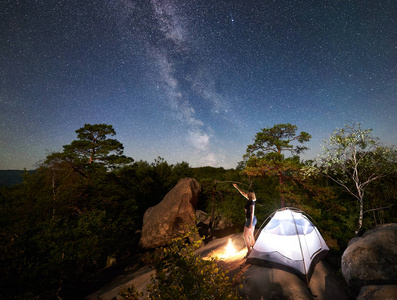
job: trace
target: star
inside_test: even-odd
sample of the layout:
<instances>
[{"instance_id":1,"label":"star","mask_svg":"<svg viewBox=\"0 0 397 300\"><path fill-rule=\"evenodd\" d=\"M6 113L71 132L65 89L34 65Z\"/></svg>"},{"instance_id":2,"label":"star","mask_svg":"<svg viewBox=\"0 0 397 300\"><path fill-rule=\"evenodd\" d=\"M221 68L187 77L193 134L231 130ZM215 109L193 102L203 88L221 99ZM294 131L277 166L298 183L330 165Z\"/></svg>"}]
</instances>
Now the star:
<instances>
[{"instance_id":1,"label":"star","mask_svg":"<svg viewBox=\"0 0 397 300\"><path fill-rule=\"evenodd\" d=\"M394 71L396 23L393 13L397 8L397 3L364 0L359 3L344 1L293 2L289 1L265 2L232 0L208 1L189 0L178 5L173 1L85 1L77 3L61 0L56 3L47 1L21 2L9 1L1 11L0 75L3 81L0 96L0 169L31 169L49 153L60 150L75 138L75 131L86 123L95 124L108 123L116 129L118 139L123 141L126 155L138 160L154 161L159 155L171 163L185 161L194 166L210 165L234 169L257 132L280 123L290 123L312 135L310 150L303 154L303 159L311 159L318 154L322 140L347 122L360 122L363 128L373 128L373 134L389 145L397 144L395 97L397 93L396 76Z\"/></svg>"}]
</instances>

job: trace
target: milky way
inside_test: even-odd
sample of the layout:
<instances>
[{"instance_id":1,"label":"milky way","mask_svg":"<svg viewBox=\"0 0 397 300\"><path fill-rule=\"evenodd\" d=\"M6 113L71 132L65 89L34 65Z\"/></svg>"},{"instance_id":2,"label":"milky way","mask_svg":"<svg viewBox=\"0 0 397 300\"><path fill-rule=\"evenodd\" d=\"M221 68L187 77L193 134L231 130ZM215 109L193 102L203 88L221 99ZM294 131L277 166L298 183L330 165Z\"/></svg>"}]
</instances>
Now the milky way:
<instances>
[{"instance_id":1,"label":"milky way","mask_svg":"<svg viewBox=\"0 0 397 300\"><path fill-rule=\"evenodd\" d=\"M116 138L124 144L126 155L151 162L160 155L170 163L186 161L192 166L211 165L234 169L258 130L281 123L290 123L311 134L310 149L303 158L313 158L319 153L321 143L332 131L348 122L360 122L362 128L374 128L374 134L387 144L397 144L397 77L396 73L397 29L397 3L393 1L229 1L154 1L104 0L92 1L4 1L1 8L0 65L1 86L0 91L0 169L30 169L50 152L62 150L62 145L69 144L76 136L74 131L87 123L105 123L113 125L117 133Z\"/></svg>"}]
</instances>

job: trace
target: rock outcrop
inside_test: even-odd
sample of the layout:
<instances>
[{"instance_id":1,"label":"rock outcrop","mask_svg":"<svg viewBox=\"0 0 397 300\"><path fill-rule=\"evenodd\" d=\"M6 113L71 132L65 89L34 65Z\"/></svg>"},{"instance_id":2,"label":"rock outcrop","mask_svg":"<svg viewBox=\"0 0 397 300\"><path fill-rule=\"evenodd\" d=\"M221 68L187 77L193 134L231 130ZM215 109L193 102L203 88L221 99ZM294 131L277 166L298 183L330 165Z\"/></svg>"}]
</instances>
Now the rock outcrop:
<instances>
[{"instance_id":1,"label":"rock outcrop","mask_svg":"<svg viewBox=\"0 0 397 300\"><path fill-rule=\"evenodd\" d=\"M245 259L246 249L242 233L238 234L233 234L223 238L213 240L203 247L195 251L203 257L212 257L216 256L221 259L217 262L221 267L229 271L229 277L236 276L235 281L236 285L242 284L243 288L240 291L244 299L275 299L330 300L349 300L346 283L343 280L333 269L324 262L320 261L315 267L314 271L308 286L301 278L293 274L280 269L247 264ZM236 254L227 258L221 258L230 239L237 252Z\"/></svg>"},{"instance_id":2,"label":"rock outcrop","mask_svg":"<svg viewBox=\"0 0 397 300\"><path fill-rule=\"evenodd\" d=\"M367 231L363 236L352 239L342 256L342 273L347 283L356 296L362 287L372 285L397 285L397 224L392 223L379 226L374 229ZM385 299L383 298L368 298L366 295L372 294L368 292L362 292L362 299Z\"/></svg>"},{"instance_id":3,"label":"rock outcrop","mask_svg":"<svg viewBox=\"0 0 397 300\"><path fill-rule=\"evenodd\" d=\"M247 251L244 243L243 234L239 234L233 234L223 238L213 240L203 247L198 249L197 253L204 257L222 257L222 256L230 239L237 252L236 254L227 258L220 259L218 263L221 267L229 271L229 276L232 277L236 275L235 281L236 285L242 284L243 287L240 292L244 299L275 299L330 300L349 300L346 283L343 280L333 269L324 262L320 262L316 265L312 276L308 286L301 278L293 274L280 269L247 264L244 257Z\"/></svg>"},{"instance_id":4,"label":"rock outcrop","mask_svg":"<svg viewBox=\"0 0 397 300\"><path fill-rule=\"evenodd\" d=\"M201 236L223 237L229 235L236 231L236 225L229 221L221 215L217 214L211 224L211 213L207 213L200 210L196 210L197 224L198 229ZM241 230L241 225L237 228Z\"/></svg>"},{"instance_id":5,"label":"rock outcrop","mask_svg":"<svg viewBox=\"0 0 397 300\"><path fill-rule=\"evenodd\" d=\"M196 220L195 209L197 208L200 185L194 178L185 178L180 180L176 186L169 192L159 204L150 208L145 212L143 220L142 234L140 244L142 247L147 249L162 246L169 244L171 240L181 234L186 229L184 225L196 225Z\"/></svg>"},{"instance_id":6,"label":"rock outcrop","mask_svg":"<svg viewBox=\"0 0 397 300\"><path fill-rule=\"evenodd\" d=\"M373 285L369 285L371 286L365 286L361 288L360 293L357 298L357 300L393 300L397 299L397 285L383 285L379 286Z\"/></svg>"},{"instance_id":7,"label":"rock outcrop","mask_svg":"<svg viewBox=\"0 0 397 300\"><path fill-rule=\"evenodd\" d=\"M308 287L306 283L299 277L291 273L275 268L268 268L260 266L251 265L247 265L245 260L246 250L244 242L243 233L233 234L223 238L215 239L204 246L196 250L196 254L198 254L204 258L219 257L218 263L221 268L229 271L228 276L237 280L233 282L238 286L242 283L243 287L239 290L244 299L272 299L333 300L348 300L346 283L324 262L319 262L315 268ZM146 266L118 278L113 282L97 291L86 298L92 300L110 300L118 296L121 289L125 289L129 287L133 284L138 291L146 292L146 286L150 281L154 271ZM229 241L231 241L237 253L226 258L221 258L226 251Z\"/></svg>"},{"instance_id":8,"label":"rock outcrop","mask_svg":"<svg viewBox=\"0 0 397 300\"><path fill-rule=\"evenodd\" d=\"M326 300L331 300L335 299L342 300L347 300L349 299L346 285L326 263L321 261L315 267L314 272L308 286L301 278L293 274L277 268L270 268L253 265L249 265L244 272L244 293L248 299L277 299Z\"/></svg>"}]
</instances>

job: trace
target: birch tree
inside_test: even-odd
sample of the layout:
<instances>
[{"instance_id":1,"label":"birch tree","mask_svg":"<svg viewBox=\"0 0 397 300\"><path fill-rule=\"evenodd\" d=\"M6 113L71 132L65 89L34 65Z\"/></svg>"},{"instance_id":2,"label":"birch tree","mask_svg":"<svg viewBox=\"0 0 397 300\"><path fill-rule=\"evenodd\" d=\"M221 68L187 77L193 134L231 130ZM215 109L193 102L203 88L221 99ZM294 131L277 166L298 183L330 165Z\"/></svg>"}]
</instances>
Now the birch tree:
<instances>
[{"instance_id":1,"label":"birch tree","mask_svg":"<svg viewBox=\"0 0 397 300\"><path fill-rule=\"evenodd\" d=\"M322 154L319 158L320 169L323 174L342 187L353 197L358 201L359 209L358 225L355 233L357 236L363 224L364 204L365 191L369 184L377 180L390 174L395 171L395 152L390 148L382 146L380 140L372 136L372 129L362 129L359 123L350 125L346 124L343 128L334 130L330 137L326 140L322 146Z\"/></svg>"}]
</instances>

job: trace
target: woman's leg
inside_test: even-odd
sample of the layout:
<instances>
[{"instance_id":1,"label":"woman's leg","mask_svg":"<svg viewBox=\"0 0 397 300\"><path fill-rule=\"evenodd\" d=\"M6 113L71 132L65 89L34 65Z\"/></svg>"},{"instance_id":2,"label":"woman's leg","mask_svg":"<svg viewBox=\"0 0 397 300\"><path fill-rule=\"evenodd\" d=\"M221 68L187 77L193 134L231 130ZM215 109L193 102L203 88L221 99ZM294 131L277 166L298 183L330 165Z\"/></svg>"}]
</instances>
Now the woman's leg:
<instances>
[{"instance_id":1,"label":"woman's leg","mask_svg":"<svg viewBox=\"0 0 397 300\"><path fill-rule=\"evenodd\" d=\"M248 251L247 256L251 251L250 234L250 229L246 227L244 227L244 237L246 246Z\"/></svg>"},{"instance_id":2,"label":"woman's leg","mask_svg":"<svg viewBox=\"0 0 397 300\"><path fill-rule=\"evenodd\" d=\"M254 235L255 227L253 226L250 231L250 235L251 245L253 247L255 243L255 239Z\"/></svg>"}]
</instances>

